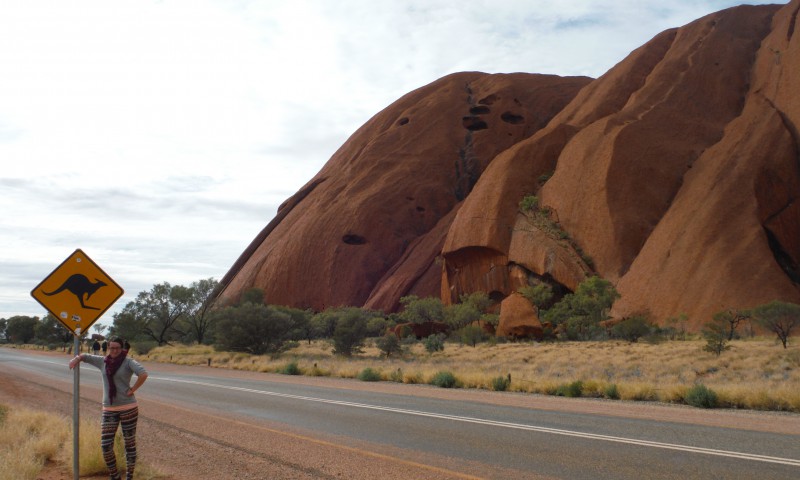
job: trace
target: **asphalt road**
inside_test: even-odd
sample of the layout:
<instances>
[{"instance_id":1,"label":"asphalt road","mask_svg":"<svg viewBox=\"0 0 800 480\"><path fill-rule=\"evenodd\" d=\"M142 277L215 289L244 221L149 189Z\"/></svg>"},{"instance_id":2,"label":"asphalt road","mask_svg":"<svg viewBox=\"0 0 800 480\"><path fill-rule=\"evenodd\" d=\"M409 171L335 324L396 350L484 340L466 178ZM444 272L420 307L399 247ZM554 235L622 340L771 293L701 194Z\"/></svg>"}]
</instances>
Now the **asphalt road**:
<instances>
[{"instance_id":1,"label":"asphalt road","mask_svg":"<svg viewBox=\"0 0 800 480\"><path fill-rule=\"evenodd\" d=\"M137 396L141 404L153 400L252 422L263 422L348 445L371 446L376 452L401 451L413 462L449 458L448 467L473 465L463 473L489 478L540 477L574 479L684 479L689 478L752 479L800 479L800 435L606 415L502 405L497 402L459 400L457 391L449 392L450 399L418 394L434 387L394 388L392 392L364 390L363 382L319 381L312 385L292 377L264 374L228 375L222 370L144 363L150 374L147 386ZM25 372L71 386L73 376L65 367L66 358L45 357L18 350L0 348L0 368L12 372ZM96 368L82 365L81 388L96 389L101 383ZM605 402L610 410L622 402ZM497 392L490 395L521 395ZM797 415L788 416L794 422Z\"/></svg>"}]
</instances>

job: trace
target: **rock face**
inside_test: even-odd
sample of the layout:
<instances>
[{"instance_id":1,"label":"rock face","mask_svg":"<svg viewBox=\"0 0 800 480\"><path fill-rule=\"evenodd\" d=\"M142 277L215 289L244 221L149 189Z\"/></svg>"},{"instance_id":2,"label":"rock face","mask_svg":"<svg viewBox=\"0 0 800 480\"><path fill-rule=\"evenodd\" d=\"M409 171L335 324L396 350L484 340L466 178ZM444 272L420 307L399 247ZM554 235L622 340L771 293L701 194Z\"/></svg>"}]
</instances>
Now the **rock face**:
<instances>
[{"instance_id":1,"label":"rock face","mask_svg":"<svg viewBox=\"0 0 800 480\"><path fill-rule=\"evenodd\" d=\"M504 299L501 303L499 323L496 332L498 336L513 338L526 338L541 339L544 335L543 327L538 318L538 314L534 306L525 298L520 293L514 292Z\"/></svg>"},{"instance_id":2,"label":"rock face","mask_svg":"<svg viewBox=\"0 0 800 480\"><path fill-rule=\"evenodd\" d=\"M289 199L226 275L218 302L235 301L248 287L264 288L267 302L319 309L350 304L395 311L402 295L440 295L448 304L473 291L486 291L498 304L524 285L545 280L562 292L572 291L589 274L612 280L621 295L612 312L616 318L648 310L657 322L686 312L695 328L724 308L747 308L776 299L800 303L800 132L800 33L796 33L800 0L785 5L743 6L725 10L659 34L597 80L525 74L501 75L466 73L448 76L401 98L358 130L302 190ZM520 200L535 194L540 208L522 211Z\"/></svg>"},{"instance_id":3,"label":"rock face","mask_svg":"<svg viewBox=\"0 0 800 480\"><path fill-rule=\"evenodd\" d=\"M400 296L415 294L422 296L439 295L441 266L436 260L456 212L490 162L501 152L541 130L592 79L526 74L492 75L477 73L453 74L404 96L371 119L350 138L311 181L281 206L276 217L256 238L221 282L226 286L217 302L237 301L242 291L255 287L264 288L266 302L321 310L330 306L354 305L386 310L397 309Z\"/></svg>"}]
</instances>

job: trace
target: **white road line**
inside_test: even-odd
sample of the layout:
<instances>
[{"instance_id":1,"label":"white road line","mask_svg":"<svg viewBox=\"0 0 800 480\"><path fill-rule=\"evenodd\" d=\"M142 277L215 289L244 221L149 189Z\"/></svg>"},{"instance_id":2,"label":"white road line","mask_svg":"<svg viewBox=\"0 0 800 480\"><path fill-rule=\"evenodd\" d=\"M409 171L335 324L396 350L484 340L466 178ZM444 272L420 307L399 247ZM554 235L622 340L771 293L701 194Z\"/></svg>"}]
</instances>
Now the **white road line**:
<instances>
[{"instance_id":1,"label":"white road line","mask_svg":"<svg viewBox=\"0 0 800 480\"><path fill-rule=\"evenodd\" d=\"M461 416L435 413L351 402L296 395L195 381L163 377L151 377L150 380L159 380L177 383L182 383L285 398L382 411L465 422L486 425L545 433L643 446L711 455L796 466L800 466L800 460L762 455L659 442L629 438L559 429Z\"/></svg>"}]
</instances>

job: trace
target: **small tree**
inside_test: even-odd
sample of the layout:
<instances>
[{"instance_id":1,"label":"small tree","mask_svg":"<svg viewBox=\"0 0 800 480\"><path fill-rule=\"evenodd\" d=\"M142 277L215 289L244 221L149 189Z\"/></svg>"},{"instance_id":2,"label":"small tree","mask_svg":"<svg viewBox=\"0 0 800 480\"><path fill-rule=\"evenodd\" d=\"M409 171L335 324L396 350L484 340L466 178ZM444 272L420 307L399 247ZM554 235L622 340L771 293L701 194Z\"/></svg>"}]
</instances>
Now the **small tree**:
<instances>
[{"instance_id":1,"label":"small tree","mask_svg":"<svg viewBox=\"0 0 800 480\"><path fill-rule=\"evenodd\" d=\"M476 325L472 324L464 327L460 330L460 335L462 343L475 347L477 343L481 342L485 337L485 333L482 328Z\"/></svg>"},{"instance_id":2,"label":"small tree","mask_svg":"<svg viewBox=\"0 0 800 480\"><path fill-rule=\"evenodd\" d=\"M52 344L61 343L59 344L71 343L74 337L71 331L67 329L49 312L35 327L36 342L47 344ZM95 328L99 325L105 330L105 325L95 324Z\"/></svg>"},{"instance_id":3,"label":"small tree","mask_svg":"<svg viewBox=\"0 0 800 480\"><path fill-rule=\"evenodd\" d=\"M713 320L706 323L701 333L707 344L703 348L703 350L714 354L720 356L722 352L730 349L730 345L728 345L728 327L727 320L716 315Z\"/></svg>"},{"instance_id":4,"label":"small tree","mask_svg":"<svg viewBox=\"0 0 800 480\"><path fill-rule=\"evenodd\" d=\"M723 324L727 324L727 329L728 333L727 336L728 340L733 340L736 334L736 330L742 321L748 320L751 316L751 312L746 310L739 310L729 309L715 313L713 317L715 321L717 321Z\"/></svg>"},{"instance_id":5,"label":"small tree","mask_svg":"<svg viewBox=\"0 0 800 480\"><path fill-rule=\"evenodd\" d=\"M768 330L774 332L782 343L783 347L787 348L788 339L793 329L800 326L800 305L776 300L769 303L756 307L753 311L753 318L762 326Z\"/></svg>"},{"instance_id":6,"label":"small tree","mask_svg":"<svg viewBox=\"0 0 800 480\"><path fill-rule=\"evenodd\" d=\"M599 328L599 322L608 318L607 313L616 299L620 296L612 284L608 281L595 276L584 280L578 287L574 293L566 295L550 309L544 313L543 318L556 326L563 325L567 338L575 340L587 340L600 335L604 332Z\"/></svg>"},{"instance_id":7,"label":"small tree","mask_svg":"<svg viewBox=\"0 0 800 480\"><path fill-rule=\"evenodd\" d=\"M546 283L537 283L539 284L521 287L518 291L535 306L541 310L544 310L550 308L554 294L552 286Z\"/></svg>"},{"instance_id":8,"label":"small tree","mask_svg":"<svg viewBox=\"0 0 800 480\"><path fill-rule=\"evenodd\" d=\"M444 320L452 329L457 330L477 321L481 318L481 312L471 304L463 303L458 303L446 306Z\"/></svg>"},{"instance_id":9,"label":"small tree","mask_svg":"<svg viewBox=\"0 0 800 480\"><path fill-rule=\"evenodd\" d=\"M334 349L334 353L342 356L349 357L356 353L361 353L367 330L367 323L370 317L368 313L358 308L352 307L341 309L336 324L333 334Z\"/></svg>"},{"instance_id":10,"label":"small tree","mask_svg":"<svg viewBox=\"0 0 800 480\"><path fill-rule=\"evenodd\" d=\"M401 351L401 347L400 342L396 335L391 332L389 332L376 340L376 345L387 358L391 357L392 355Z\"/></svg>"},{"instance_id":11,"label":"small tree","mask_svg":"<svg viewBox=\"0 0 800 480\"><path fill-rule=\"evenodd\" d=\"M399 314L400 319L405 322L411 322L420 324L430 322L441 322L444 318L444 306L440 298L432 297L420 298L415 295L400 297L400 303L404 306L404 310Z\"/></svg>"},{"instance_id":12,"label":"small tree","mask_svg":"<svg viewBox=\"0 0 800 480\"><path fill-rule=\"evenodd\" d=\"M273 308L289 316L292 320L292 330L289 335L292 340L306 340L310 343L314 333L314 330L311 324L312 313L309 311L291 307L274 305Z\"/></svg>"},{"instance_id":13,"label":"small tree","mask_svg":"<svg viewBox=\"0 0 800 480\"><path fill-rule=\"evenodd\" d=\"M444 342L445 338L444 334L434 334L436 335L431 335L425 338L423 342L426 350L429 353L434 353L438 351L443 351L445 347Z\"/></svg>"},{"instance_id":14,"label":"small tree","mask_svg":"<svg viewBox=\"0 0 800 480\"><path fill-rule=\"evenodd\" d=\"M675 340L679 339L682 340L686 340L686 326L688 322L688 316L686 313L682 313L675 317L670 317L666 319L667 326L664 334L669 335L670 339Z\"/></svg>"},{"instance_id":15,"label":"small tree","mask_svg":"<svg viewBox=\"0 0 800 480\"><path fill-rule=\"evenodd\" d=\"M12 316L7 320L6 329L6 335L9 342L17 344L24 344L31 343L36 336L36 328L39 321L39 317L23 316Z\"/></svg>"},{"instance_id":16,"label":"small tree","mask_svg":"<svg viewBox=\"0 0 800 480\"><path fill-rule=\"evenodd\" d=\"M633 343L637 342L638 339L651 333L654 328L645 315L639 314L624 319L611 328L611 333L614 337L623 339Z\"/></svg>"},{"instance_id":17,"label":"small tree","mask_svg":"<svg viewBox=\"0 0 800 480\"><path fill-rule=\"evenodd\" d=\"M267 305L247 302L241 305L214 311L213 315L219 317L214 320L217 324L216 349L223 350L245 352L256 355L279 352L287 341L294 326L292 319L289 315Z\"/></svg>"},{"instance_id":18,"label":"small tree","mask_svg":"<svg viewBox=\"0 0 800 480\"><path fill-rule=\"evenodd\" d=\"M210 309L213 302L213 296L216 292L219 286L219 282L213 278L209 278L194 282L190 285L191 295L190 301L187 302L186 321L194 337L198 344L204 344L207 340L207 335L212 331L214 316L210 314Z\"/></svg>"}]
</instances>

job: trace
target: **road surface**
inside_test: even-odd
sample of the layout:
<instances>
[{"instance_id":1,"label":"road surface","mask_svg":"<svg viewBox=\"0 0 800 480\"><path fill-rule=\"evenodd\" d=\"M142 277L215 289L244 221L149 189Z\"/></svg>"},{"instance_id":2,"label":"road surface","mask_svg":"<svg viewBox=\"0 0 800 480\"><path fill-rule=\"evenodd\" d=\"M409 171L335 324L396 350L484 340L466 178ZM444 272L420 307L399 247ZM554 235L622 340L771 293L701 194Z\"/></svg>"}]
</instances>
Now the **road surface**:
<instances>
[{"instance_id":1,"label":"road surface","mask_svg":"<svg viewBox=\"0 0 800 480\"><path fill-rule=\"evenodd\" d=\"M179 432L183 439L206 444L209 453L194 453L197 470L184 478L202 478L203 472L228 461L237 473L228 478L371 478L450 478L675 479L679 478L772 479L800 478L800 414L710 411L681 406L635 405L625 402L558 398L499 392L481 392L337 379L297 377L142 362L151 374L138 396L143 424L140 429L141 442L147 444L147 421L159 432ZM69 356L0 348L0 372L68 399L73 378L66 365ZM90 416L99 399L100 373L85 363L81 369L81 394ZM265 465L274 464L284 473L259 474L259 469L243 473L238 463L249 459ZM182 447L179 439L176 446L165 446L179 456ZM191 464L172 473L177 479ZM220 473L209 472L209 479Z\"/></svg>"}]
</instances>

